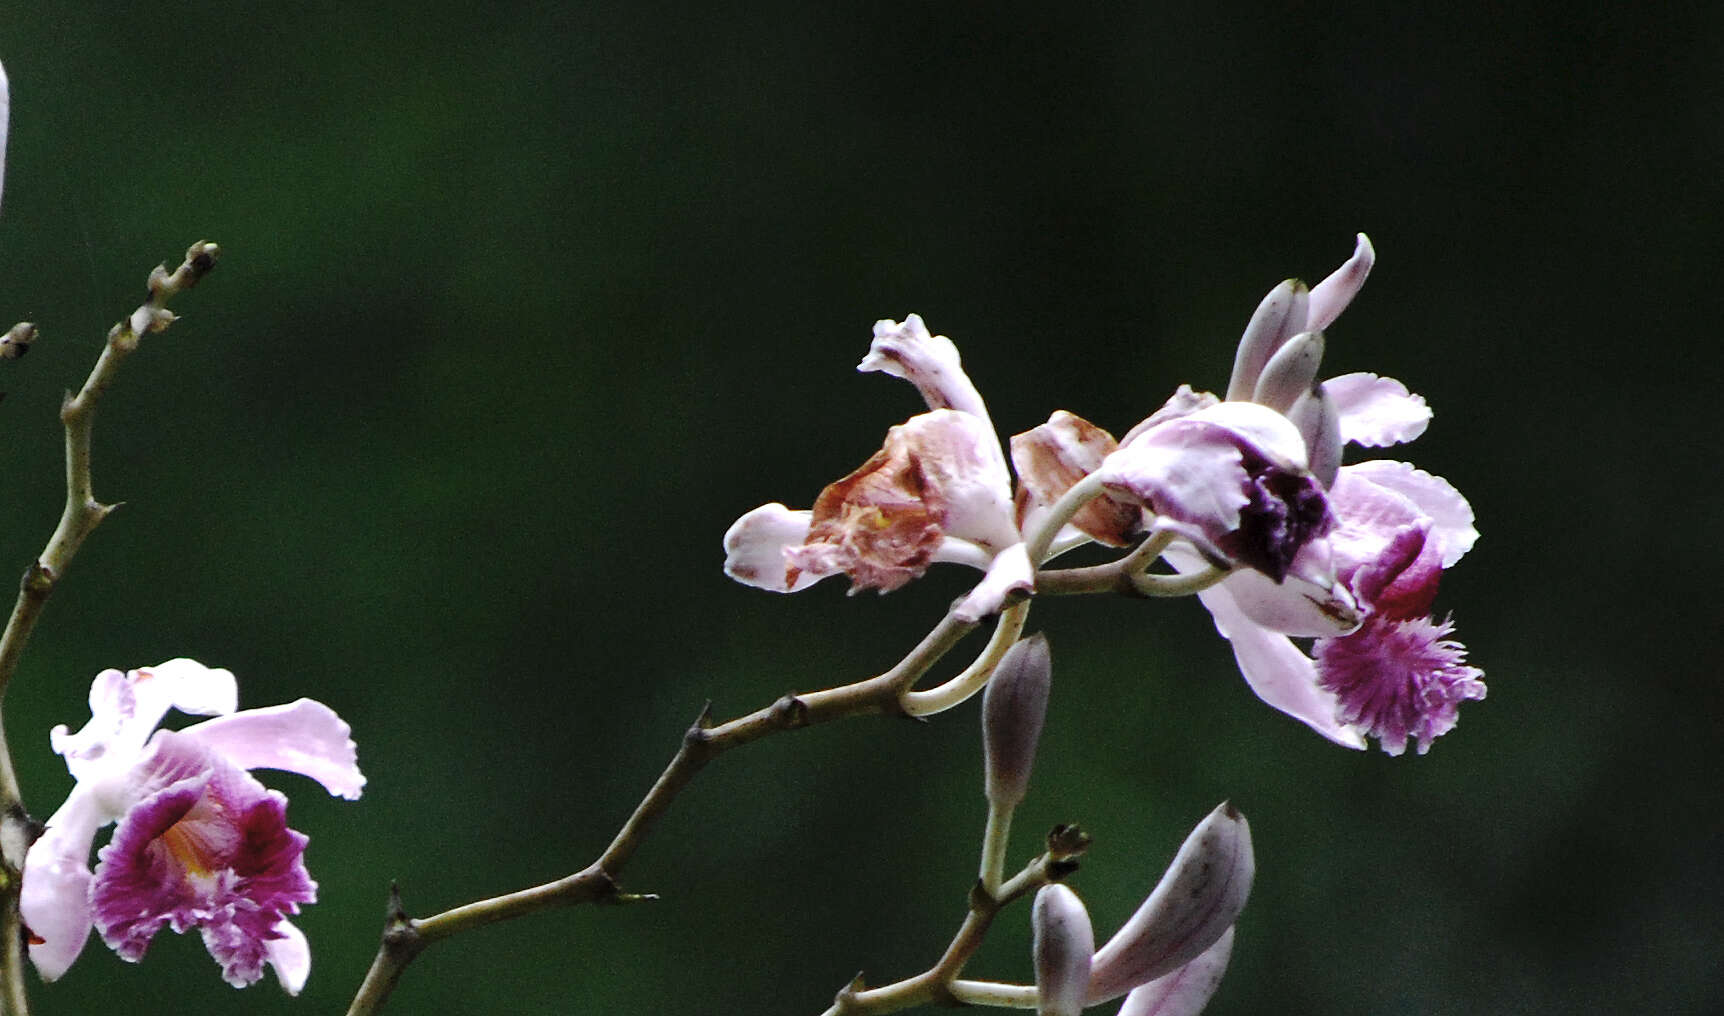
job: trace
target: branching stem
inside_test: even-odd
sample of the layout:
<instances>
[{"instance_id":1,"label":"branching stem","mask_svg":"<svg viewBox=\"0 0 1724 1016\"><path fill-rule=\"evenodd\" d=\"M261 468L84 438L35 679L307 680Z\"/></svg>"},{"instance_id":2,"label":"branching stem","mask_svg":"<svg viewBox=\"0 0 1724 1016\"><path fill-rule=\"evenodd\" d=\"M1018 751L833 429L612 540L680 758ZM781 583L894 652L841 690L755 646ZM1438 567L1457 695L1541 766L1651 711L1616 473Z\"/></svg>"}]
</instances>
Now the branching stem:
<instances>
[{"instance_id":1,"label":"branching stem","mask_svg":"<svg viewBox=\"0 0 1724 1016\"><path fill-rule=\"evenodd\" d=\"M348 1016L368 1016L381 1011L407 966L429 945L460 932L548 909L597 902L627 902L652 898L621 893L616 880L657 821L707 763L724 752L772 734L860 714L923 716L954 707L983 688L1003 655L1022 634L1030 603L1022 599L1003 610L987 647L963 673L929 690L913 691L914 684L978 624L950 613L894 668L874 677L834 688L783 697L771 705L717 726L705 710L684 736L677 753L598 859L577 872L541 885L470 903L420 920L408 917L392 887L389 914L378 952L348 1011ZM956 980L1002 906L1069 871L1070 860L1050 852L1001 886L1009 817L991 816L978 885L967 918L938 964L918 976L874 990L855 984L842 991L827 1016L892 1012L929 1001L960 1002L959 991L985 993L1022 987ZM1179 582L1195 590L1226 575L1162 576L1144 574L1173 538L1157 534L1115 562L1091 568L1039 571L1036 592L1056 595L1115 591L1138 595L1158 595L1158 583ZM1104 488L1092 475L1074 484L1026 538L1030 560L1038 565L1049 556L1061 527Z\"/></svg>"},{"instance_id":2,"label":"branching stem","mask_svg":"<svg viewBox=\"0 0 1724 1016\"><path fill-rule=\"evenodd\" d=\"M851 716L871 714L904 715L899 696L978 625L949 613L901 662L883 674L847 685L800 695L790 694L755 712L715 726L705 710L684 736L677 753L598 859L579 871L549 883L464 905L418 921L405 916L394 893L382 944L348 1012L348 1016L365 1016L380 1011L407 965L430 944L466 930L552 908L596 902L628 902L650 898L621 893L616 880L656 822L699 771L717 755L773 734Z\"/></svg>"},{"instance_id":3,"label":"branching stem","mask_svg":"<svg viewBox=\"0 0 1724 1016\"><path fill-rule=\"evenodd\" d=\"M9 686L45 604L85 539L116 506L95 499L91 471L91 438L96 405L117 374L120 364L138 347L145 334L163 331L175 318L165 307L170 299L193 286L214 268L220 249L213 243L200 242L189 247L184 262L171 273L161 265L149 275L147 300L109 331L103 351L78 393L65 396L59 413L65 432L67 498L59 523L40 554L24 572L15 604L0 639L0 703ZM3 848L3 894L0 898L0 1002L9 1016L28 1016L24 969L24 932L17 904L24 855L37 830L26 812L0 718L0 844Z\"/></svg>"},{"instance_id":4,"label":"branching stem","mask_svg":"<svg viewBox=\"0 0 1724 1016\"><path fill-rule=\"evenodd\" d=\"M1050 852L1039 857L1002 886L997 893L988 893L979 886L971 893L969 912L939 961L927 970L912 977L877 988L867 989L854 982L839 992L832 1005L821 1016L873 1016L931 1003L959 1004L963 1001L953 989L963 968L979 947L997 914L1008 904L1062 877L1071 870L1071 862Z\"/></svg>"}]
</instances>

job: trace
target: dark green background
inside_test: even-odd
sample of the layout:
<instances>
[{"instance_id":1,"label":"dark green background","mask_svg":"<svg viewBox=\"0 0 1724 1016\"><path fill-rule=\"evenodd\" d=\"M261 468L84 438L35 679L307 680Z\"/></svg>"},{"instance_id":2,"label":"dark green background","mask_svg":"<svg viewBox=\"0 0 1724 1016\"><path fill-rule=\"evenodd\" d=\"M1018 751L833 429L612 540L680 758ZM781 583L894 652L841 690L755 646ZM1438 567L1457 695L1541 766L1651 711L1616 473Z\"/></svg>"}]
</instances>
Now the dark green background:
<instances>
[{"instance_id":1,"label":"dark green background","mask_svg":"<svg viewBox=\"0 0 1724 1016\"><path fill-rule=\"evenodd\" d=\"M355 805L283 776L323 899L302 917L316 960L304 997L225 987L197 939L162 935L139 967L93 943L63 982L33 991L41 1013L339 1013L370 960L391 878L418 914L554 877L595 857L708 698L722 717L888 666L974 577L947 569L896 595L846 599L838 582L786 599L726 581L718 538L736 515L768 499L804 505L920 406L908 385L853 372L875 319L915 311L957 341L1001 428L1014 433L1065 407L1121 433L1181 383L1223 385L1238 331L1263 291L1288 274L1319 278L1368 230L1381 257L1364 295L1330 333L1330 366L1398 376L1432 401L1436 422L1408 454L1470 495L1484 536L1442 593L1491 688L1426 758L1344 752L1256 702L1194 602L1049 601L1031 615L1056 648L1053 710L1013 858L1055 821L1080 820L1097 841L1076 883L1104 937L1137 905L1190 825L1225 797L1251 817L1259 876L1214 1013L1700 1013L1721 1007L1719 468L1718 270L1724 263L1724 29L1718 5L1432 5L1429 13L1187 5L53 4L0 11L14 115L0 238L0 316L42 325L37 353L4 369L0 568L21 570L51 529L61 500L56 400L83 377L109 324L136 304L147 268L209 238L228 254L170 332L148 341L100 410L97 493L128 504L90 542L47 612L5 711L29 806L45 816L70 786L46 730L83 721L91 676L185 654L239 673L245 705L316 696L353 723L370 787ZM408 973L392 1013L816 1013L859 968L883 982L931 963L960 918L983 816L974 703L924 725L863 719L767 741L716 763L678 804L626 875L658 905L547 914L441 944ZM971 969L980 976L1027 977L1027 907L1007 916Z\"/></svg>"}]
</instances>

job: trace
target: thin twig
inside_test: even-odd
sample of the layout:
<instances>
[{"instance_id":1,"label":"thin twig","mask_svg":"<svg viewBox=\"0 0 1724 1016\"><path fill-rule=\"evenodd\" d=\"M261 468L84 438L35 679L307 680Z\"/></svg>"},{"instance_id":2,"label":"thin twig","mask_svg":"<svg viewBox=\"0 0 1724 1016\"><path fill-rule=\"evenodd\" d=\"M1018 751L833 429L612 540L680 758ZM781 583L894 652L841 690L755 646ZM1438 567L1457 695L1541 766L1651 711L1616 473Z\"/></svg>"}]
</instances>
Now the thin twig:
<instances>
[{"instance_id":1,"label":"thin twig","mask_svg":"<svg viewBox=\"0 0 1724 1016\"><path fill-rule=\"evenodd\" d=\"M708 709L689 727L675 756L597 860L577 872L546 884L471 903L419 920L407 917L394 890L381 946L348 1011L348 1016L368 1016L381 1010L406 967L428 946L457 933L548 909L597 902L630 902L651 898L621 892L616 881L653 826L700 770L716 756L773 734L852 716L872 714L903 715L899 701L901 694L978 625L948 614L898 665L880 675L840 687L783 696L773 704L723 724L713 726Z\"/></svg>"},{"instance_id":2,"label":"thin twig","mask_svg":"<svg viewBox=\"0 0 1724 1016\"><path fill-rule=\"evenodd\" d=\"M136 350L144 334L163 331L175 318L165 307L168 300L193 286L214 268L220 249L213 243L199 242L188 249L184 262L172 272L160 265L149 275L147 300L109 331L104 349L80 390L63 398L60 416L65 431L67 500L58 524L39 557L25 570L14 606L0 640L0 703L17 669L19 662L48 598L84 541L115 507L94 498L91 473L91 436L96 406L126 357ZM28 1016L24 969L24 932L17 904L24 855L38 830L26 812L0 718L0 845L3 849L3 896L0 900L0 1000L9 1016ZM34 326L20 325L7 332L7 342L17 347L10 355L21 355L35 335Z\"/></svg>"}]
</instances>

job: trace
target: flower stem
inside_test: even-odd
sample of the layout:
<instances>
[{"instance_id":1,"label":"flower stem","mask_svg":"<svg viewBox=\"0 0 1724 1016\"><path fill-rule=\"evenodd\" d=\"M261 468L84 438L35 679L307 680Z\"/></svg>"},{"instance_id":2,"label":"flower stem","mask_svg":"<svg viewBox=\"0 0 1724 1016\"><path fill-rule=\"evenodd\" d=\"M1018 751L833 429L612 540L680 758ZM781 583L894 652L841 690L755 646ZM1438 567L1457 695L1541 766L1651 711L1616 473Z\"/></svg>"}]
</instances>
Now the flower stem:
<instances>
[{"instance_id":1,"label":"flower stem","mask_svg":"<svg viewBox=\"0 0 1724 1016\"><path fill-rule=\"evenodd\" d=\"M903 711L912 716L927 716L953 708L970 698L984 687L1000 660L1022 634L1031 601L1023 600L1009 606L1001 612L994 632L988 644L972 664L958 675L931 689L905 691L900 700Z\"/></svg>"},{"instance_id":2,"label":"flower stem","mask_svg":"<svg viewBox=\"0 0 1724 1016\"><path fill-rule=\"evenodd\" d=\"M125 358L137 349L144 334L165 330L175 317L164 308L168 300L193 286L213 269L220 249L213 243L200 242L189 247L184 262L170 274L163 265L150 272L147 301L110 329L102 353L79 391L63 399L60 416L65 433L67 498L59 523L38 558L25 570L15 604L0 639L0 704L15 673L36 623L52 591L84 541L115 507L94 498L91 473L91 436L96 405L111 384ZM3 855L3 896L0 900L0 997L9 1016L28 1016L24 971L24 932L17 904L24 855L39 828L27 816L0 718L0 851Z\"/></svg>"},{"instance_id":3,"label":"flower stem","mask_svg":"<svg viewBox=\"0 0 1724 1016\"><path fill-rule=\"evenodd\" d=\"M1048 558L1050 549L1061 528L1087 504L1103 494L1103 486L1098 474L1092 472L1081 479L1064 493L1050 508L1033 533L1025 534L1028 553L1032 565L1038 567Z\"/></svg>"},{"instance_id":4,"label":"flower stem","mask_svg":"<svg viewBox=\"0 0 1724 1016\"><path fill-rule=\"evenodd\" d=\"M994 982L958 979L950 983L949 988L954 999L965 1004L1003 1008L1034 1009L1039 1005L1039 994L1036 986Z\"/></svg>"},{"instance_id":5,"label":"flower stem","mask_svg":"<svg viewBox=\"0 0 1724 1016\"><path fill-rule=\"evenodd\" d=\"M1003 876L1012 818L1015 810L1015 802L1003 802L990 800L983 840L979 878L982 890L991 896L998 894Z\"/></svg>"},{"instance_id":6,"label":"flower stem","mask_svg":"<svg viewBox=\"0 0 1724 1016\"><path fill-rule=\"evenodd\" d=\"M821 1016L866 1016L895 1012L927 1003L961 1004L962 1000L954 989L963 968L979 947L997 914L1008 904L1061 877L1069 869L1068 862L1050 854L1042 855L1002 885L996 894L977 889L971 893L969 910L964 921L938 962L927 970L912 977L873 989L865 989L853 984L840 991L833 1004Z\"/></svg>"}]
</instances>

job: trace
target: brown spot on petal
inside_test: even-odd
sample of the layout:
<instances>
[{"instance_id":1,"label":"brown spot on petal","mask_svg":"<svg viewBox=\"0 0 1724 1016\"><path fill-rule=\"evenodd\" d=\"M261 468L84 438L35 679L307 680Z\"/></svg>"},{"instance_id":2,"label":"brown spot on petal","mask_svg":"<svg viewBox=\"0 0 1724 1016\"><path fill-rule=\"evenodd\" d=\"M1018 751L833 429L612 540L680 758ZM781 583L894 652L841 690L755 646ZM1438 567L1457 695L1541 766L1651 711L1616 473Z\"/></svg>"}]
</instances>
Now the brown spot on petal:
<instances>
[{"instance_id":1,"label":"brown spot on petal","mask_svg":"<svg viewBox=\"0 0 1724 1016\"><path fill-rule=\"evenodd\" d=\"M1118 446L1110 432L1064 410L1054 412L1048 422L1011 438L1011 456L1019 481L1015 502L1017 521L1022 529L1030 512L1051 505L1068 490L1100 465L1101 461ZM1103 496L1090 502L1072 520L1073 526L1100 543L1116 547L1128 545L1142 518L1141 508Z\"/></svg>"}]
</instances>

